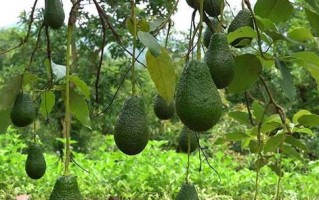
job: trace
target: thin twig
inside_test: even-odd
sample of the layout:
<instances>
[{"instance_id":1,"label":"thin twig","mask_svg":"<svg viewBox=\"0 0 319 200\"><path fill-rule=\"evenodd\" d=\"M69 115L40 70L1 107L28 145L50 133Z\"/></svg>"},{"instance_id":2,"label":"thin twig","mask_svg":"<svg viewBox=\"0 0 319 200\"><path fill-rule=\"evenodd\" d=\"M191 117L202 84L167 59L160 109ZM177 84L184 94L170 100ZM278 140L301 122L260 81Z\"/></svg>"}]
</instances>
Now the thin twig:
<instances>
[{"instance_id":1,"label":"thin twig","mask_svg":"<svg viewBox=\"0 0 319 200\"><path fill-rule=\"evenodd\" d=\"M43 23L38 31L37 40L36 39L36 44L32 52L31 53L31 54L28 66L26 67L25 71L30 70L31 66L33 62L34 57L39 45L41 36L41 33L44 26L44 23Z\"/></svg>"},{"instance_id":2,"label":"thin twig","mask_svg":"<svg viewBox=\"0 0 319 200\"><path fill-rule=\"evenodd\" d=\"M247 109L249 118L251 125L255 126L255 120L254 122L253 117L250 107L250 101L249 100L247 91L245 91L244 95L245 93L245 97L246 105Z\"/></svg>"}]
</instances>

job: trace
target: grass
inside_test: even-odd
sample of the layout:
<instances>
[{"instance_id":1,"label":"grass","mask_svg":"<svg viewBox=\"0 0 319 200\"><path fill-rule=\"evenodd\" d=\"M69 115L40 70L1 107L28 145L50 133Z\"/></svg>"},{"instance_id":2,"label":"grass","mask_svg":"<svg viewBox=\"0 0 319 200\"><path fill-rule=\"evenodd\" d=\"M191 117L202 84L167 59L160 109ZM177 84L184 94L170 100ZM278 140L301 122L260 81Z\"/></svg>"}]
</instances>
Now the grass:
<instances>
[{"instance_id":1,"label":"grass","mask_svg":"<svg viewBox=\"0 0 319 200\"><path fill-rule=\"evenodd\" d=\"M112 136L100 136L93 141L98 148L88 154L74 153L76 163L89 172L89 174L72 162L72 173L77 175L80 189L85 199L94 200L107 199L112 196L124 199L144 200L159 199L165 200L174 199L185 178L187 158L185 154L177 153L173 150L165 150L161 148L167 141L151 141L143 152L136 156L127 156L117 150L113 140ZM209 200L218 199L224 200L233 199L253 199L255 178L255 172L249 169L253 156L242 156L229 151L224 146L215 146L204 151L211 155L209 162L219 172L220 182L217 175L207 164L203 156L201 158L203 162L201 167L198 152L191 155L190 180L196 187L201 199ZM13 199L20 194L30 194L33 200L48 199L55 182L62 170L62 163L54 153L46 153L47 169L45 176L37 181L28 178L24 170L26 155L21 153L26 143L19 138L19 134L8 134L0 135L0 184L0 199ZM319 162L311 162L306 165L296 161L284 160L285 173L282 184L284 190L283 199L300 199L304 200L319 199ZM259 190L259 199L267 200L274 198L277 181L277 176L269 168L265 167L261 171L261 176Z\"/></svg>"}]
</instances>

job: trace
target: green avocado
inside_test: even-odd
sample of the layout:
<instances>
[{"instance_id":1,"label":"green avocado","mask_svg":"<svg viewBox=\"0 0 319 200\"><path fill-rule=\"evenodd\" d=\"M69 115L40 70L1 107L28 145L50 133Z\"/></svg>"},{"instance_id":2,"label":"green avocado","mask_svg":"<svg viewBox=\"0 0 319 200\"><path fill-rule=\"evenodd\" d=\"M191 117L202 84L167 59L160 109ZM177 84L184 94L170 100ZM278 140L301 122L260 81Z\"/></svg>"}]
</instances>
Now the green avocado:
<instances>
[{"instance_id":1,"label":"green avocado","mask_svg":"<svg viewBox=\"0 0 319 200\"><path fill-rule=\"evenodd\" d=\"M238 12L238 13L230 24L228 28L228 33L234 32L235 31L239 28L241 27L248 26L252 28L254 28L254 25L252 16L249 10L248 9L244 9ZM237 48L241 48L246 46L249 45L252 40L253 39L249 37L245 37L243 38L239 38L235 40L231 43L231 45Z\"/></svg>"},{"instance_id":2,"label":"green avocado","mask_svg":"<svg viewBox=\"0 0 319 200\"><path fill-rule=\"evenodd\" d=\"M196 0L186 0L187 4L191 7L195 9L196 8L197 8Z\"/></svg>"},{"instance_id":3,"label":"green avocado","mask_svg":"<svg viewBox=\"0 0 319 200\"><path fill-rule=\"evenodd\" d=\"M50 196L49 200L83 200L83 197L80 192L77 181L76 176L60 176L56 181L53 189Z\"/></svg>"},{"instance_id":4,"label":"green avocado","mask_svg":"<svg viewBox=\"0 0 319 200\"><path fill-rule=\"evenodd\" d=\"M35 106L30 95L26 93L22 93L22 92L18 94L16 98L10 114L10 118L13 124L18 127L24 127L30 125L34 120L36 116L36 111Z\"/></svg>"},{"instance_id":5,"label":"green avocado","mask_svg":"<svg viewBox=\"0 0 319 200\"><path fill-rule=\"evenodd\" d=\"M175 112L175 106L173 102L169 103L171 104L167 104L167 103L160 95L156 95L153 105L154 112L157 117L162 120L167 120L173 117L173 116Z\"/></svg>"},{"instance_id":6,"label":"green avocado","mask_svg":"<svg viewBox=\"0 0 319 200\"><path fill-rule=\"evenodd\" d=\"M44 19L45 24L53 29L57 29L61 27L64 23L65 15L63 8L63 5L61 0L45 0Z\"/></svg>"},{"instance_id":7,"label":"green avocado","mask_svg":"<svg viewBox=\"0 0 319 200\"><path fill-rule=\"evenodd\" d=\"M180 134L179 139L179 147L182 152L187 153L189 152L190 153L194 152L197 148L198 147L198 143L196 135L196 132L193 131L188 129L186 126L184 126Z\"/></svg>"},{"instance_id":8,"label":"green avocado","mask_svg":"<svg viewBox=\"0 0 319 200\"><path fill-rule=\"evenodd\" d=\"M33 179L40 179L45 174L46 170L46 163L42 150L40 146L36 144L30 144L28 148L28 152L27 159L25 165L25 170L28 176Z\"/></svg>"},{"instance_id":9,"label":"green avocado","mask_svg":"<svg viewBox=\"0 0 319 200\"><path fill-rule=\"evenodd\" d=\"M235 62L234 61L233 56L229 47L227 39L227 35L224 33L216 33L211 36L209 47L208 50L205 55L205 62L206 62L208 67L209 67L212 78L218 89L221 89L226 87L230 84L233 79L234 75Z\"/></svg>"},{"instance_id":10,"label":"green avocado","mask_svg":"<svg viewBox=\"0 0 319 200\"><path fill-rule=\"evenodd\" d=\"M205 62L194 60L189 62L182 72L180 80L177 86L175 104L176 112L179 118L185 126L194 131L206 131L213 127L218 121L222 114L222 104L220 96L218 91L213 81L208 67Z\"/></svg>"},{"instance_id":11,"label":"green avocado","mask_svg":"<svg viewBox=\"0 0 319 200\"><path fill-rule=\"evenodd\" d=\"M215 33L217 28L218 28L219 23L218 20L214 19L212 20L212 24L214 28L214 32L213 32L208 28L210 27L206 27L205 32L204 30L203 42L205 47L208 48L209 46L211 36Z\"/></svg>"},{"instance_id":12,"label":"green avocado","mask_svg":"<svg viewBox=\"0 0 319 200\"><path fill-rule=\"evenodd\" d=\"M204 2L203 6L204 10L209 16L214 17L218 17L221 13L221 8L223 1L224 0L204 0Z\"/></svg>"},{"instance_id":13,"label":"green avocado","mask_svg":"<svg viewBox=\"0 0 319 200\"><path fill-rule=\"evenodd\" d=\"M177 196L176 199L177 200L199 200L199 199L195 186L191 184L184 183L179 191Z\"/></svg>"},{"instance_id":14,"label":"green avocado","mask_svg":"<svg viewBox=\"0 0 319 200\"><path fill-rule=\"evenodd\" d=\"M143 151L147 144L149 139L148 126L146 115L144 107L144 102L142 98L138 96L129 96L126 100L120 112L118 120L115 126L114 133L114 139L117 146L122 152L128 155L135 155Z\"/></svg>"}]
</instances>

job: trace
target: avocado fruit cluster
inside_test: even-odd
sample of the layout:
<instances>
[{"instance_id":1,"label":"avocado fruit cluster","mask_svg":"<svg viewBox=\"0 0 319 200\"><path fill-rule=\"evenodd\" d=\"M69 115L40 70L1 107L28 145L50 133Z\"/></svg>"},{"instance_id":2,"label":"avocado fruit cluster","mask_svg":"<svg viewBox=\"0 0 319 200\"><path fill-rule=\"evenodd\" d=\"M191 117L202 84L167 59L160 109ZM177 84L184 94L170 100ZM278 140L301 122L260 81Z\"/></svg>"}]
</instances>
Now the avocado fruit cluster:
<instances>
[{"instance_id":1,"label":"avocado fruit cluster","mask_svg":"<svg viewBox=\"0 0 319 200\"><path fill-rule=\"evenodd\" d=\"M172 102L168 104L164 98L163 98L158 94L157 94L154 100L153 107L154 112L157 118L161 119L162 120L167 120L171 118L172 118L175 112L175 106L174 102Z\"/></svg>"},{"instance_id":2,"label":"avocado fruit cluster","mask_svg":"<svg viewBox=\"0 0 319 200\"><path fill-rule=\"evenodd\" d=\"M128 155L134 155L138 154L143 151L147 144L149 139L148 124L145 110L144 106L144 102L142 98L138 96L130 96L125 100L124 105L121 109L117 122L114 129L114 139L117 146L122 152Z\"/></svg>"},{"instance_id":3,"label":"avocado fruit cluster","mask_svg":"<svg viewBox=\"0 0 319 200\"><path fill-rule=\"evenodd\" d=\"M24 127L29 125L33 122L36 117L36 111L35 106L31 97L28 93L25 93L21 92L17 95L10 113L10 117L11 121L15 126L20 127Z\"/></svg>"},{"instance_id":4,"label":"avocado fruit cluster","mask_svg":"<svg viewBox=\"0 0 319 200\"><path fill-rule=\"evenodd\" d=\"M195 151L197 149L198 145L198 140L196 136L196 132L193 131L188 129L185 125L180 133L178 143L179 148L181 152L186 153L191 153Z\"/></svg>"},{"instance_id":5,"label":"avocado fruit cluster","mask_svg":"<svg viewBox=\"0 0 319 200\"><path fill-rule=\"evenodd\" d=\"M193 184L185 183L181 186L181 187L177 195L176 200L199 200L199 199L195 186Z\"/></svg>"},{"instance_id":6,"label":"avocado fruit cluster","mask_svg":"<svg viewBox=\"0 0 319 200\"><path fill-rule=\"evenodd\" d=\"M80 192L77 181L77 177L72 175L70 176L60 176L56 181L53 189L50 195L49 200L82 200L84 199Z\"/></svg>"},{"instance_id":7,"label":"avocado fruit cluster","mask_svg":"<svg viewBox=\"0 0 319 200\"><path fill-rule=\"evenodd\" d=\"M45 174L46 170L46 163L41 147L37 144L31 144L28 146L27 153L27 159L25 163L25 170L28 176L33 179L40 179Z\"/></svg>"},{"instance_id":8,"label":"avocado fruit cluster","mask_svg":"<svg viewBox=\"0 0 319 200\"><path fill-rule=\"evenodd\" d=\"M45 0L44 19L44 23L48 26L53 29L58 29L64 24L65 14L63 9L63 5L61 1L62 0Z\"/></svg>"}]
</instances>

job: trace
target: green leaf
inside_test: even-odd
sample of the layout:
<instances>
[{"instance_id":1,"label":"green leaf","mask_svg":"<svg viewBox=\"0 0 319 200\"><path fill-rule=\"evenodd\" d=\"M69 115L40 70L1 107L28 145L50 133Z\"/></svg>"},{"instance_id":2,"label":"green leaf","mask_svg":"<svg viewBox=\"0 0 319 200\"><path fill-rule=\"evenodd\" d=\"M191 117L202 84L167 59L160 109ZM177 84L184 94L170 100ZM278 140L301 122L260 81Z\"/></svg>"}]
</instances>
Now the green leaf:
<instances>
[{"instance_id":1,"label":"green leaf","mask_svg":"<svg viewBox=\"0 0 319 200\"><path fill-rule=\"evenodd\" d=\"M311 6L313 6L311 7L315 10L319 10L319 5L317 0L305 0L305 2L306 2Z\"/></svg>"},{"instance_id":2,"label":"green leaf","mask_svg":"<svg viewBox=\"0 0 319 200\"><path fill-rule=\"evenodd\" d=\"M314 12L309 9L305 8L306 15L309 22L311 26L311 27L315 29L318 34L319 30L319 14Z\"/></svg>"},{"instance_id":3,"label":"green leaf","mask_svg":"<svg viewBox=\"0 0 319 200\"><path fill-rule=\"evenodd\" d=\"M144 32L148 32L150 31L150 27L149 23L145 20L144 19L140 19L139 21L138 19L137 25L137 29Z\"/></svg>"},{"instance_id":4,"label":"green leaf","mask_svg":"<svg viewBox=\"0 0 319 200\"><path fill-rule=\"evenodd\" d=\"M216 145L225 144L223 143L227 142L227 140L223 138L220 137L216 139L214 143Z\"/></svg>"},{"instance_id":5,"label":"green leaf","mask_svg":"<svg viewBox=\"0 0 319 200\"><path fill-rule=\"evenodd\" d=\"M316 81L318 89L319 89L319 56L317 55L313 52L305 51L301 51L303 52L298 52L293 54L292 57L296 59L295 62L296 63L308 70L312 76Z\"/></svg>"},{"instance_id":6,"label":"green leaf","mask_svg":"<svg viewBox=\"0 0 319 200\"><path fill-rule=\"evenodd\" d=\"M254 165L255 163L256 170L254 171L259 171L260 169L266 165L267 165L268 162L267 159L263 158L259 158L255 161Z\"/></svg>"},{"instance_id":7,"label":"green leaf","mask_svg":"<svg viewBox=\"0 0 319 200\"><path fill-rule=\"evenodd\" d=\"M129 17L125 19L126 28L127 28L130 34L135 35L136 35L134 32L133 20Z\"/></svg>"},{"instance_id":8,"label":"green leaf","mask_svg":"<svg viewBox=\"0 0 319 200\"><path fill-rule=\"evenodd\" d=\"M31 73L27 73L23 74L23 84L24 86L28 85L32 85L36 84L36 83L39 79L40 78L36 75Z\"/></svg>"},{"instance_id":9,"label":"green leaf","mask_svg":"<svg viewBox=\"0 0 319 200\"><path fill-rule=\"evenodd\" d=\"M150 51L147 51L146 56L147 69L153 81L160 96L162 97L169 103L173 101L175 90L175 70L171 59L166 49L162 47L162 54L156 57L153 56Z\"/></svg>"},{"instance_id":10,"label":"green leaf","mask_svg":"<svg viewBox=\"0 0 319 200\"><path fill-rule=\"evenodd\" d=\"M4 111L10 109L11 109L16 97L20 90L22 81L22 75L18 75L8 80L2 88L1 87L0 94L0 111Z\"/></svg>"},{"instance_id":11,"label":"green leaf","mask_svg":"<svg viewBox=\"0 0 319 200\"><path fill-rule=\"evenodd\" d=\"M229 111L228 116L232 118L240 123L244 124L245 125L251 125L249 118L249 116L247 112L237 111L232 111L234 112L230 112Z\"/></svg>"},{"instance_id":12,"label":"green leaf","mask_svg":"<svg viewBox=\"0 0 319 200\"><path fill-rule=\"evenodd\" d=\"M307 134L311 136L312 136L316 135L314 133L311 129L307 128L296 128L294 131L294 132L299 133L303 133Z\"/></svg>"},{"instance_id":13,"label":"green leaf","mask_svg":"<svg viewBox=\"0 0 319 200\"><path fill-rule=\"evenodd\" d=\"M285 140L285 142L292 145L293 146L305 151L308 151L308 149L306 145L299 140L294 137L290 135L288 135Z\"/></svg>"},{"instance_id":14,"label":"green leaf","mask_svg":"<svg viewBox=\"0 0 319 200\"><path fill-rule=\"evenodd\" d=\"M228 43L230 43L236 40L236 39L248 37L251 38L256 38L257 36L257 34L254 29L248 26L244 26L242 27L241 27L234 31L235 32L230 32L227 36Z\"/></svg>"},{"instance_id":15,"label":"green leaf","mask_svg":"<svg viewBox=\"0 0 319 200\"><path fill-rule=\"evenodd\" d=\"M272 164L268 165L268 168L269 166L271 170L276 173L277 176L279 176L283 177L284 176L284 172L280 169L278 165Z\"/></svg>"},{"instance_id":16,"label":"green leaf","mask_svg":"<svg viewBox=\"0 0 319 200\"><path fill-rule=\"evenodd\" d=\"M254 55L250 54L243 54L245 55L236 56L234 60L235 60L234 78L230 85L229 84L228 88L231 93L241 93L250 88L251 88L254 83L258 80L262 70L262 66L259 59Z\"/></svg>"},{"instance_id":17,"label":"green leaf","mask_svg":"<svg viewBox=\"0 0 319 200\"><path fill-rule=\"evenodd\" d=\"M270 122L272 123L267 123L262 125L261 130L262 133L269 133L277 129L278 128L282 127L282 124L280 123L274 122Z\"/></svg>"},{"instance_id":18,"label":"green leaf","mask_svg":"<svg viewBox=\"0 0 319 200\"><path fill-rule=\"evenodd\" d=\"M276 25L270 20L266 18L262 18L262 17L256 15L257 24L259 28L263 31L267 30L278 31Z\"/></svg>"},{"instance_id":19,"label":"green leaf","mask_svg":"<svg viewBox=\"0 0 319 200\"><path fill-rule=\"evenodd\" d=\"M301 110L299 111L295 114L293 116L293 123L296 124L297 124L300 117L304 115L307 115L312 114L310 111L306 110Z\"/></svg>"},{"instance_id":20,"label":"green leaf","mask_svg":"<svg viewBox=\"0 0 319 200\"><path fill-rule=\"evenodd\" d=\"M250 136L244 133L240 132L230 132L232 133L228 133L225 135L227 140L230 141L240 141L249 137L250 137Z\"/></svg>"},{"instance_id":21,"label":"green leaf","mask_svg":"<svg viewBox=\"0 0 319 200\"><path fill-rule=\"evenodd\" d=\"M249 142L249 146L251 153L258 153L259 148L260 148L257 142L258 141L252 140Z\"/></svg>"},{"instance_id":22,"label":"green leaf","mask_svg":"<svg viewBox=\"0 0 319 200\"><path fill-rule=\"evenodd\" d=\"M164 22L165 23L167 20L164 18L160 18L156 19L154 21L150 22L150 31L154 31L158 28L162 26Z\"/></svg>"},{"instance_id":23,"label":"green leaf","mask_svg":"<svg viewBox=\"0 0 319 200\"><path fill-rule=\"evenodd\" d=\"M293 11L293 7L291 3L287 0L258 0L255 5L254 10L255 14L260 16L264 18L267 18L271 20L276 23L281 22L283 22L288 19L291 15Z\"/></svg>"},{"instance_id":24,"label":"green leaf","mask_svg":"<svg viewBox=\"0 0 319 200\"><path fill-rule=\"evenodd\" d=\"M42 115L46 117L47 117L49 113L51 113L52 110L55 104L55 94L54 96L53 92L49 91L45 91L45 92L41 94L41 101L40 108L39 110Z\"/></svg>"},{"instance_id":25,"label":"green leaf","mask_svg":"<svg viewBox=\"0 0 319 200\"><path fill-rule=\"evenodd\" d=\"M70 81L74 83L80 91L85 97L88 100L90 97L90 89L84 81L77 76L71 75L70 77Z\"/></svg>"},{"instance_id":26,"label":"green leaf","mask_svg":"<svg viewBox=\"0 0 319 200\"><path fill-rule=\"evenodd\" d=\"M317 126L319 125L319 115L314 114L311 114L307 115L302 115L298 120L298 121L301 125L310 127Z\"/></svg>"},{"instance_id":27,"label":"green leaf","mask_svg":"<svg viewBox=\"0 0 319 200\"><path fill-rule=\"evenodd\" d=\"M1 110L0 113L0 122L1 120L0 127L0 134L6 133L8 127L11 123L10 114L11 109L7 108L9 109L3 110Z\"/></svg>"},{"instance_id":28,"label":"green leaf","mask_svg":"<svg viewBox=\"0 0 319 200\"><path fill-rule=\"evenodd\" d=\"M138 37L143 44L147 47L150 52L154 57L157 57L162 54L161 49L162 49L160 45L158 43L155 37L150 34L146 32L144 32L138 31Z\"/></svg>"},{"instance_id":29,"label":"green leaf","mask_svg":"<svg viewBox=\"0 0 319 200\"><path fill-rule=\"evenodd\" d=\"M276 150L283 141L284 137L284 134L282 133L280 133L274 136L270 137L269 137L265 144L264 149L264 151L265 153L270 152L275 152Z\"/></svg>"},{"instance_id":30,"label":"green leaf","mask_svg":"<svg viewBox=\"0 0 319 200\"><path fill-rule=\"evenodd\" d=\"M257 123L260 123L262 119L264 114L264 107L259 103L260 102L254 101L252 105L253 112L252 112L254 117L255 117ZM265 118L266 116L266 115L264 116Z\"/></svg>"},{"instance_id":31,"label":"green leaf","mask_svg":"<svg viewBox=\"0 0 319 200\"><path fill-rule=\"evenodd\" d=\"M280 81L280 83L284 93L289 99L291 101L295 100L296 94L296 90L295 90L293 78L289 69L284 62L280 61L277 57L275 63L275 64L277 68L278 68L281 73L282 78Z\"/></svg>"},{"instance_id":32,"label":"green leaf","mask_svg":"<svg viewBox=\"0 0 319 200\"><path fill-rule=\"evenodd\" d=\"M301 42L305 42L307 40L313 40L314 38L312 34L309 29L308 29L301 27L297 27L299 28L295 28L289 32L288 33L288 37L289 37L294 40Z\"/></svg>"},{"instance_id":33,"label":"green leaf","mask_svg":"<svg viewBox=\"0 0 319 200\"><path fill-rule=\"evenodd\" d=\"M303 161L303 160L300 154L292 147L288 145L283 145L283 152L287 155L291 157L293 157L301 161Z\"/></svg>"}]
</instances>

